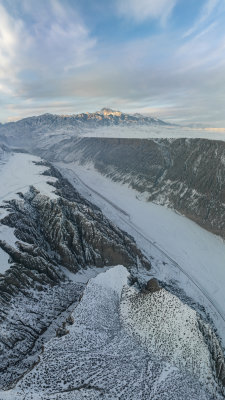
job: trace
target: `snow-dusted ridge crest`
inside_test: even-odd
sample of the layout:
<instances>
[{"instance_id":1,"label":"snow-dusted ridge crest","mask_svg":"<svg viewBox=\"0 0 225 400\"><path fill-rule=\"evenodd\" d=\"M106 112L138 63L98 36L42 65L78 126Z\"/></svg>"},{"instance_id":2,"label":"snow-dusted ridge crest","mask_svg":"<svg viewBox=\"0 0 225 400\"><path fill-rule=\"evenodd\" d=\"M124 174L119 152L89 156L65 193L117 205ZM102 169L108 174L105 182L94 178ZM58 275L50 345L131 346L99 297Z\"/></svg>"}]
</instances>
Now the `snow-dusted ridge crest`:
<instances>
[{"instance_id":1,"label":"snow-dusted ridge crest","mask_svg":"<svg viewBox=\"0 0 225 400\"><path fill-rule=\"evenodd\" d=\"M156 139L163 138L190 138L194 139L198 138L225 141L225 128L195 127L177 125L177 124L164 121L156 117L144 115L137 113L130 114L108 108L104 108L99 111L93 112L85 112L77 114L60 115L47 113L36 116L27 117L17 121L0 124L0 142L13 146L35 149L36 144L53 143L53 137L55 142L71 138L83 136L87 137L124 138ZM63 137L60 140L59 135Z\"/></svg>"},{"instance_id":2,"label":"snow-dusted ridge crest","mask_svg":"<svg viewBox=\"0 0 225 400\"><path fill-rule=\"evenodd\" d=\"M216 381L211 364L210 353L203 336L198 327L198 317L195 312L183 304L174 296L163 289L156 291L141 291L137 284L130 286L130 274L124 266L118 265L90 280L87 285L79 302L71 315L72 325L68 326L68 334L60 338L53 338L46 343L38 364L18 382L14 389L7 393L0 392L0 400L7 400L10 395L18 400L22 400L24 396L28 400L39 398L39 400L56 399L120 399L183 400L222 400L221 390ZM168 308L172 304L172 313L168 316L168 310L164 308L164 302ZM157 324L162 323L162 316L166 324L162 331ZM148 304L147 312L144 316L144 306Z\"/></svg>"},{"instance_id":3,"label":"snow-dusted ridge crest","mask_svg":"<svg viewBox=\"0 0 225 400\"><path fill-rule=\"evenodd\" d=\"M150 116L146 116L137 113L133 114L129 114L119 111L108 108L102 108L100 111L92 112L93 113L87 112L76 114L59 115L55 114L46 113L38 116L27 117L15 122L11 122L0 125L0 128L14 126L20 123L29 124L31 128L33 123L40 124L48 121L50 124L51 120L54 123L58 122L63 121L65 125L69 122L76 125L77 122L89 122L94 121L100 124L106 122L114 124L122 123L135 124L151 124L166 125L170 126L171 124L163 121L157 118Z\"/></svg>"},{"instance_id":4,"label":"snow-dusted ridge crest","mask_svg":"<svg viewBox=\"0 0 225 400\"><path fill-rule=\"evenodd\" d=\"M15 173L15 182L11 181L12 185L10 191L5 187L6 195L1 206L3 213L0 223L1 233L0 240L1 256L0 295L0 381L1 388L7 388L15 383L36 362L44 342L55 332L50 326L58 323L71 307L75 306L82 290L83 284L68 281L68 274L64 271L75 273L88 267L102 268L122 263L128 268L137 267L137 263L142 265L144 269L150 269L150 264L138 248L132 238L105 218L99 209L81 197L78 193L60 174L57 170L41 160L26 154L5 155L3 167ZM24 181L23 187L19 186L25 170L20 166L27 162L28 175L32 175L33 185L30 186L30 179ZM20 160L16 170L12 169L16 157ZM5 234L8 228L14 237ZM4 178L4 172L0 177Z\"/></svg>"},{"instance_id":5,"label":"snow-dusted ridge crest","mask_svg":"<svg viewBox=\"0 0 225 400\"><path fill-rule=\"evenodd\" d=\"M62 163L56 163L57 167L86 198L91 198L93 202L101 208L108 217L122 229L134 236L139 246L152 260L152 268L156 277L167 284L172 292L179 296L181 288L192 301L185 299L181 293L181 299L188 304L196 303L195 309L202 314L201 309L205 308L215 325L224 344L225 344L225 321L224 308L225 296L224 289L225 273L224 269L225 251L225 244L221 238L206 231L190 220L168 208L146 201L147 192L141 194L129 187L127 183L114 182L96 171L91 163L84 166L73 163L68 164Z\"/></svg>"},{"instance_id":6,"label":"snow-dusted ridge crest","mask_svg":"<svg viewBox=\"0 0 225 400\"><path fill-rule=\"evenodd\" d=\"M225 143L221 141L198 139L148 139L86 137L85 138L69 140L60 148L56 146L43 150L45 158L55 162L67 163L69 168L75 164L80 164L89 169L93 168L113 181L127 184L132 188L143 194L148 201L167 206L175 210L196 222L204 228L220 236L225 239Z\"/></svg>"},{"instance_id":7,"label":"snow-dusted ridge crest","mask_svg":"<svg viewBox=\"0 0 225 400\"><path fill-rule=\"evenodd\" d=\"M224 365L222 350L213 331L194 311L165 289L157 288L156 292L141 277L151 277L151 263L139 249L132 237L118 228L103 215L100 209L84 199L70 183L49 163L27 154L6 154L3 150L1 167L15 174L10 190L5 186L5 195L2 201L2 212L1 227L13 229L14 241L9 242L7 237L0 238L0 247L9 257L9 262L0 277L0 399L65 399L91 399L106 398L135 399L139 398L157 400L204 400L221 399ZM22 186L18 186L25 169L29 169L30 178L26 176ZM86 284L91 270L99 274ZM20 167L16 169L15 159Z\"/></svg>"}]
</instances>

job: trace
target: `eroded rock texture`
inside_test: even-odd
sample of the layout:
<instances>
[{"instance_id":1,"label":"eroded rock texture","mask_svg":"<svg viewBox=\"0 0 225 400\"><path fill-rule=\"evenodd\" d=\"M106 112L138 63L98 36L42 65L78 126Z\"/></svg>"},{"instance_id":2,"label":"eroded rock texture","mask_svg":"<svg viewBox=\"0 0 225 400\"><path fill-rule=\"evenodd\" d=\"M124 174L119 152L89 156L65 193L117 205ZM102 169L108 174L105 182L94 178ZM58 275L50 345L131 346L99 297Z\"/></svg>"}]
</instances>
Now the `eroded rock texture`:
<instances>
[{"instance_id":1,"label":"eroded rock texture","mask_svg":"<svg viewBox=\"0 0 225 400\"><path fill-rule=\"evenodd\" d=\"M20 200L11 200L5 204L9 214L0 222L15 229L15 234L18 240L15 248L4 241L0 241L0 246L10 257L11 266L0 279L0 361L1 387L8 387L12 384L36 362L38 354L45 339L54 333L54 326L58 327L63 319L78 300L83 290L83 285L67 281L68 272L76 272L91 266L100 267L122 264L130 268L141 263L146 269L151 266L137 247L132 238L117 228L103 216L100 210L81 198L75 190L57 171L52 168L50 173L58 178L55 187L58 198L52 199L39 193L34 187L24 195L20 194Z\"/></svg>"},{"instance_id":2,"label":"eroded rock texture","mask_svg":"<svg viewBox=\"0 0 225 400\"><path fill-rule=\"evenodd\" d=\"M79 303L72 313L74 323L68 327L69 333L61 337L56 337L47 343L38 363L16 386L15 390L8 393L20 400L26 399L55 400L63 399L74 400L80 399L163 400L222 400L222 390L215 377L213 368L211 364L209 349L198 326L198 315L175 296L163 289L157 292L144 294L140 292L137 285L129 286L129 272L122 266L116 266L92 279L88 283L81 298Z\"/></svg>"},{"instance_id":3,"label":"eroded rock texture","mask_svg":"<svg viewBox=\"0 0 225 400\"><path fill-rule=\"evenodd\" d=\"M127 183L140 192L145 192L148 200L171 207L193 220L206 229L225 238L225 142L202 139L121 139L99 138L84 138L79 140L71 139L64 142L60 153L56 151L57 145L45 149L39 149L39 154L54 161L64 161L68 162L77 161L83 164L92 162L94 166L98 171L116 181Z\"/></svg>"}]
</instances>

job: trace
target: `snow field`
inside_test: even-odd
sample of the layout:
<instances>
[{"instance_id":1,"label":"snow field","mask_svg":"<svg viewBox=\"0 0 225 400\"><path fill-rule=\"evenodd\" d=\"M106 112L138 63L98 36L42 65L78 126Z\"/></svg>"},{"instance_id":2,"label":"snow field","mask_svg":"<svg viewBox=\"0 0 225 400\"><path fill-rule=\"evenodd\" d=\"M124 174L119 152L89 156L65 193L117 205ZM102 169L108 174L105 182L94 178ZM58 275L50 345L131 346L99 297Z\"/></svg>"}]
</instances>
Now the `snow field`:
<instances>
[{"instance_id":1,"label":"snow field","mask_svg":"<svg viewBox=\"0 0 225 400\"><path fill-rule=\"evenodd\" d=\"M205 230L189 219L168 208L149 202L138 192L124 184L114 182L97 172L91 164L83 166L73 163L66 164L62 163L55 164L80 193L101 208L105 215L121 228L126 231L134 237L138 245L148 256L153 257L151 273L161 280L177 282L194 301L205 306L219 332L225 347L225 292L224 288L225 278L225 243L221 238ZM177 268L173 261L179 265L181 269Z\"/></svg>"},{"instance_id":2,"label":"snow field","mask_svg":"<svg viewBox=\"0 0 225 400\"><path fill-rule=\"evenodd\" d=\"M116 266L92 279L88 283L79 304L72 313L74 324L68 327L70 333L60 338L53 338L46 345L39 362L32 371L25 375L12 391L6 392L0 392L0 400L9 400L9 392L18 400L24 399L29 400L39 398L39 400L56 399L111 399L136 400L140 398L146 400L208 400L212 399L209 390L204 380L200 383L183 364L181 369L173 365L173 360L169 362L158 353L154 354L156 347L152 348L150 338L146 333L151 332L151 325L158 329L156 316L151 322L149 313L144 324L144 321L138 330L139 321L143 316L142 294L128 287L129 272L122 266ZM173 333L173 327L178 321L172 319L178 317L183 310L178 299L167 298L166 290L163 294L163 301L173 302L177 312L173 312L164 332L169 341L168 347L171 343L169 338ZM152 306L152 316L157 312L159 307L155 304L154 296L147 294L150 302L147 306ZM191 325L193 316L187 307L184 318L189 318ZM137 337L140 332L145 335L149 346ZM206 359L206 354L201 353L202 346L199 351L199 356L204 355L203 363ZM221 398L215 389L215 400ZM184 339L184 328L179 335ZM130 308L132 298L134 308ZM196 344L201 344L199 334L199 340Z\"/></svg>"},{"instance_id":3,"label":"snow field","mask_svg":"<svg viewBox=\"0 0 225 400\"><path fill-rule=\"evenodd\" d=\"M4 206L5 202L14 199L19 200L18 192L26 193L29 189L30 186L33 186L43 194L53 199L58 197L53 193L55 189L46 182L53 182L57 179L41 174L48 169L44 166L34 164L41 161L41 158L31 155L23 153L12 153L0 152L0 206ZM0 240L5 240L10 245L15 246L15 242L17 241L12 229L0 223ZM7 254L0 248L0 273L3 274L10 266L8 262L9 258ZM0 208L0 219L4 218L7 214L7 210L3 208Z\"/></svg>"}]
</instances>

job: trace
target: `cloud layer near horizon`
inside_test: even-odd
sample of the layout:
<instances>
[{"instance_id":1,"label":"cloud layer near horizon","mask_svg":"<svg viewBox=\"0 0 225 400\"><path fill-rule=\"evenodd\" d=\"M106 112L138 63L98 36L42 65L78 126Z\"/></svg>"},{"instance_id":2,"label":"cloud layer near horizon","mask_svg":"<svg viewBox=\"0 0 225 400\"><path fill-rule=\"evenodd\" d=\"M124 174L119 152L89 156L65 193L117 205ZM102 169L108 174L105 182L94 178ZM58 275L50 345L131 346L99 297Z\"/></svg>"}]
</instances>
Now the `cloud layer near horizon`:
<instances>
[{"instance_id":1,"label":"cloud layer near horizon","mask_svg":"<svg viewBox=\"0 0 225 400\"><path fill-rule=\"evenodd\" d=\"M151 113L165 119L184 122L202 122L212 125L225 126L224 106L225 102L224 86L225 82L225 32L224 23L225 5L223 0L199 0L199 7L191 0L189 14L185 9L185 0L115 0L108 9L103 0L90 1L50 0L37 2L33 0L0 0L0 120L5 121L45 112L62 113L74 113L84 111L93 111L104 106L123 109L122 111Z\"/></svg>"}]
</instances>

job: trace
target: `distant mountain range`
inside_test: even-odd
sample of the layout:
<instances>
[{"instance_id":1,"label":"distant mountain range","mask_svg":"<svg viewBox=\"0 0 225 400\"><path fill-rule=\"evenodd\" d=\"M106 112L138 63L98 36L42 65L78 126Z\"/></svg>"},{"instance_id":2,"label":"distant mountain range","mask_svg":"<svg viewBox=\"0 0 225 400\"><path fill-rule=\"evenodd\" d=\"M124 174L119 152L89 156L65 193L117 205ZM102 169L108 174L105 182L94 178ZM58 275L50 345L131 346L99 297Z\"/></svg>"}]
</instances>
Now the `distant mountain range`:
<instances>
[{"instance_id":1,"label":"distant mountain range","mask_svg":"<svg viewBox=\"0 0 225 400\"><path fill-rule=\"evenodd\" d=\"M149 220L152 232L159 231L171 247L168 254L154 239L145 236L145 227L148 222L144 199L169 207L195 221L204 228L225 238L225 142L198 138L173 138L166 135L183 129L153 118L137 114L131 115L103 108L100 112L66 116L46 114L0 125L0 394L0 400L49 399L112 399L209 400L223 400L225 391L225 365L223 349L220 341L223 337L223 312L217 311L217 304L223 311L222 256L213 251L213 264L205 263L205 250L210 241L204 239L204 232L198 233L194 256L199 267L197 276L203 275L203 282L210 282L214 299L205 287L191 276L193 269L188 245L190 229L176 230L174 237L168 233L163 207L160 207L160 218ZM137 200L128 210L112 199L111 192L120 190L123 183L136 190L133 197ZM140 229L132 221L133 210L138 202L146 213L146 221L141 211L137 218L143 221ZM111 206L109 220L95 204L97 196ZM101 173L111 186L110 193L94 178ZM90 187L79 177L79 167L89 174L91 183ZM179 251L181 235L184 245L187 270ZM79 194L80 182L84 189L84 198ZM146 140L140 136L143 131L149 135ZM172 225L176 214L171 213L170 222ZM120 183L117 189L109 179ZM135 233L137 244L130 235ZM125 196L128 204L133 199ZM122 136L131 132L131 138Z\"/></svg>"},{"instance_id":2,"label":"distant mountain range","mask_svg":"<svg viewBox=\"0 0 225 400\"><path fill-rule=\"evenodd\" d=\"M224 143L216 140L205 140L203 134L201 139L191 131L192 137L188 137L189 131L183 132L181 127L170 125L158 119L137 114L130 115L107 108L103 109L94 113L83 113L75 115L60 115L44 114L1 125L0 130L0 144L15 150L21 149L30 153L38 155L51 162L67 162L93 163L96 169L114 179L128 182L133 187L140 192L145 191L149 193L149 200L169 206L180 212L210 231L225 238L224 183ZM143 132L147 132L146 141L142 137ZM176 133L173 139L166 135ZM123 134L132 136L123 138ZM213 134L210 139L214 139Z\"/></svg>"},{"instance_id":3,"label":"distant mountain range","mask_svg":"<svg viewBox=\"0 0 225 400\"><path fill-rule=\"evenodd\" d=\"M140 114L129 114L118 111L113 110L109 108L102 108L101 110L93 113L88 112L84 113L68 115L58 115L47 113L42 115L25 118L15 122L11 122L3 124L0 124L3 129L11 127L20 126L24 126L30 129L35 128L35 129L42 126L51 128L61 126L67 126L69 125L74 126L78 126L82 124L92 124L96 127L97 126L107 125L128 124L143 124L150 125L154 124L159 125L171 125L157 118L154 118L150 116L144 116Z\"/></svg>"},{"instance_id":4,"label":"distant mountain range","mask_svg":"<svg viewBox=\"0 0 225 400\"><path fill-rule=\"evenodd\" d=\"M170 124L156 118L140 115L142 114L128 114L112 110L108 108L104 108L94 113L85 113L70 115L55 115L47 113L39 116L28 117L18 121L0 124L0 135L6 135L20 133L24 134L29 133L30 136L32 133L53 132L63 129L65 131L73 131L79 132L86 128L95 128L107 126L122 125L122 126L141 125L155 125L166 126Z\"/></svg>"}]
</instances>

